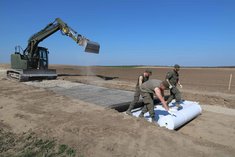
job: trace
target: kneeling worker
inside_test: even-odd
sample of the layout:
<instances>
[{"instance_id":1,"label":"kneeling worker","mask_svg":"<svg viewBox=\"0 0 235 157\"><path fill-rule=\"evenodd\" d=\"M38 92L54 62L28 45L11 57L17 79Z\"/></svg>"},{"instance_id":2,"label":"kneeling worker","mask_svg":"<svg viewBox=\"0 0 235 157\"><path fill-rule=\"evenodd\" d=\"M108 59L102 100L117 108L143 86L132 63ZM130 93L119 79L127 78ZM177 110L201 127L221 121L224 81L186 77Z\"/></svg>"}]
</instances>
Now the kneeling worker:
<instances>
[{"instance_id":1,"label":"kneeling worker","mask_svg":"<svg viewBox=\"0 0 235 157\"><path fill-rule=\"evenodd\" d=\"M144 106L139 116L140 117L142 118L146 112L149 112L151 119L152 117L152 122L156 121L155 120L154 105L154 94L156 95L161 102L166 111L167 111L171 114L173 114L170 110L169 112L169 108L165 100L164 99L164 90L167 90L169 87L169 85L167 81L163 81L152 79L153 80L149 80L143 83L140 87L141 92L141 96L143 97Z\"/></svg>"}]
</instances>

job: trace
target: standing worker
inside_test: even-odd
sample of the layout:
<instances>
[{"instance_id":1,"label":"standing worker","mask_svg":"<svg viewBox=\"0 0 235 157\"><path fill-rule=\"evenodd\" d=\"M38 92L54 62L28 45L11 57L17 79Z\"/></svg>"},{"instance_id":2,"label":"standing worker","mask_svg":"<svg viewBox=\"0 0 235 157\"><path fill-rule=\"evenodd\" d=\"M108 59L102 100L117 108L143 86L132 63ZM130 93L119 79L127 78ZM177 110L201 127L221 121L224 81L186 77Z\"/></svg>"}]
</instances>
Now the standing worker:
<instances>
[{"instance_id":1,"label":"standing worker","mask_svg":"<svg viewBox=\"0 0 235 157\"><path fill-rule=\"evenodd\" d=\"M180 105L181 98L181 94L177 87L177 83L182 89L182 85L180 83L179 78L179 74L180 66L177 64L175 64L173 70L167 73L166 78L167 83L168 81L170 91L170 95L168 99L167 100L167 106L174 98L176 102L176 105L178 108L179 109L183 107Z\"/></svg>"},{"instance_id":2,"label":"standing worker","mask_svg":"<svg viewBox=\"0 0 235 157\"><path fill-rule=\"evenodd\" d=\"M129 115L132 115L131 111L134 107L137 102L139 101L140 93L140 87L142 84L143 83L147 81L152 74L152 71L147 69L143 74L138 77L138 79L135 89L134 99L129 106L128 110L125 112Z\"/></svg>"},{"instance_id":3,"label":"standing worker","mask_svg":"<svg viewBox=\"0 0 235 157\"><path fill-rule=\"evenodd\" d=\"M168 111L169 114L174 115L172 111L170 111L168 106L165 100L164 99L164 90L167 90L169 87L169 83L168 85L167 81L162 81L153 79L147 81L140 86L141 94L142 98L143 96L144 107L143 107L141 112L139 116L141 118L143 118L145 113L148 112L149 112L150 117L152 118L152 122L157 121L155 120L154 103L154 94L156 95L162 104L166 111Z\"/></svg>"}]
</instances>

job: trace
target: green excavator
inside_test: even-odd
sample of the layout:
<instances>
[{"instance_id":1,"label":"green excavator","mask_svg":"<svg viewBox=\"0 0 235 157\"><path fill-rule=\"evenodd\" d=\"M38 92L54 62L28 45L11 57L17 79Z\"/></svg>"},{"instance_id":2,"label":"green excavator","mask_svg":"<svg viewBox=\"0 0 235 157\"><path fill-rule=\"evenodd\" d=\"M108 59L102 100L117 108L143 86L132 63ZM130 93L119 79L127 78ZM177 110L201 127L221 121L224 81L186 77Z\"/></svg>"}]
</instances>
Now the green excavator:
<instances>
[{"instance_id":1,"label":"green excavator","mask_svg":"<svg viewBox=\"0 0 235 157\"><path fill-rule=\"evenodd\" d=\"M7 75L8 77L17 79L20 81L25 81L41 79L55 79L57 78L57 74L55 69L48 69L48 56L49 52L47 48L38 46L40 42L41 42L45 39L53 34L59 30L60 30L62 34L72 38L78 45L85 47L85 52L97 53L98 54L99 53L100 45L96 42L91 41L85 37L80 34L79 34L71 28L59 18L56 18L55 21L49 24L43 29L30 37L28 41L28 45L24 51L20 46L16 46L15 49L15 53L11 55L11 69L7 70Z\"/></svg>"}]
</instances>

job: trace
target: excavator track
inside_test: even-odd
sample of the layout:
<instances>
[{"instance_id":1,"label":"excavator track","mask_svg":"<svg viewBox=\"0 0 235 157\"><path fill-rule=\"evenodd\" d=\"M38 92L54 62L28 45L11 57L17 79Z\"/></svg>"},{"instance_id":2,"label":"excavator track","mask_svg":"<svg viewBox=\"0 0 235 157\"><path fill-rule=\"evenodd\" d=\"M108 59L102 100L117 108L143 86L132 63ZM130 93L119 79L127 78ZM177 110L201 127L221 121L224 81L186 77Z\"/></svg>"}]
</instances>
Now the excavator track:
<instances>
[{"instance_id":1,"label":"excavator track","mask_svg":"<svg viewBox=\"0 0 235 157\"><path fill-rule=\"evenodd\" d=\"M10 79L19 80L17 81L24 82L29 80L29 78L27 77L22 75L20 71L14 70L7 70L7 77Z\"/></svg>"},{"instance_id":2,"label":"excavator track","mask_svg":"<svg viewBox=\"0 0 235 157\"><path fill-rule=\"evenodd\" d=\"M48 79L46 80L52 79L56 79L57 77L56 71L54 69L42 70L20 70L10 69L12 70L7 70L7 77L11 79L15 79L19 81L20 82L24 82L34 80L39 80Z\"/></svg>"}]
</instances>

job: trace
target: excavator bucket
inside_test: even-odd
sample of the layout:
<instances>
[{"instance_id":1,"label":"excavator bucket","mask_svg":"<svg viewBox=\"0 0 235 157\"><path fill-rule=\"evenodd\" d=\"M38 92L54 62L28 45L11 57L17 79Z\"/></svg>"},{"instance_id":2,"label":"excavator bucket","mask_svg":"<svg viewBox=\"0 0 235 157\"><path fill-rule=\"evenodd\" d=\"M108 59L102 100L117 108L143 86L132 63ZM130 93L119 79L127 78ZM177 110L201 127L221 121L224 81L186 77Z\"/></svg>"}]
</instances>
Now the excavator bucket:
<instances>
[{"instance_id":1,"label":"excavator bucket","mask_svg":"<svg viewBox=\"0 0 235 157\"><path fill-rule=\"evenodd\" d=\"M99 53L100 45L98 43L90 41L87 41L87 43L85 47L85 52L96 53L98 54Z\"/></svg>"}]
</instances>

